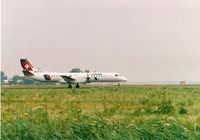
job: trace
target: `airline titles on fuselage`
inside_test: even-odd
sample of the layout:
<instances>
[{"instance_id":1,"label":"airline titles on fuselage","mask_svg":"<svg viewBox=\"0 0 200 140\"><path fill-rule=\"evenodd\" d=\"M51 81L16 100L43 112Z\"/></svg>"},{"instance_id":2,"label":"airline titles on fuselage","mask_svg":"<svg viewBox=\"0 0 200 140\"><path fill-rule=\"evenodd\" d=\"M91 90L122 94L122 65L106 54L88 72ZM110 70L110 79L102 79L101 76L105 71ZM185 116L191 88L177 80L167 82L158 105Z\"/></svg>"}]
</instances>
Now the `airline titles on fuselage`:
<instances>
[{"instance_id":1,"label":"airline titles on fuselage","mask_svg":"<svg viewBox=\"0 0 200 140\"><path fill-rule=\"evenodd\" d=\"M93 79L98 80L98 78L102 78L107 76L106 75L101 73L87 73L87 77L91 78L95 78ZM51 80L51 77L61 77L61 75L55 74L57 75L51 74L53 75L47 74L42 75L44 76L45 80ZM39 73L44 71L35 71L33 72L38 73ZM71 77L70 74L69 77Z\"/></svg>"}]
</instances>

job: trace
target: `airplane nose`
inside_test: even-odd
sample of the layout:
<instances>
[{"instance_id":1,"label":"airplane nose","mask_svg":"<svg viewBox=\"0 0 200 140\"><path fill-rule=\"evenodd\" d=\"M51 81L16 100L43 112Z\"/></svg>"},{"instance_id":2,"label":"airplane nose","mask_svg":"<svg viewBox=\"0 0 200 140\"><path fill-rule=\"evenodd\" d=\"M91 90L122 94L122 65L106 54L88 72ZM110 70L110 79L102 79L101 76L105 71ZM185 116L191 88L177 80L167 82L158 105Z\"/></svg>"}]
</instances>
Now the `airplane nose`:
<instances>
[{"instance_id":1,"label":"airplane nose","mask_svg":"<svg viewBox=\"0 0 200 140\"><path fill-rule=\"evenodd\" d=\"M127 79L126 78L122 76L121 79L122 82L127 82Z\"/></svg>"}]
</instances>

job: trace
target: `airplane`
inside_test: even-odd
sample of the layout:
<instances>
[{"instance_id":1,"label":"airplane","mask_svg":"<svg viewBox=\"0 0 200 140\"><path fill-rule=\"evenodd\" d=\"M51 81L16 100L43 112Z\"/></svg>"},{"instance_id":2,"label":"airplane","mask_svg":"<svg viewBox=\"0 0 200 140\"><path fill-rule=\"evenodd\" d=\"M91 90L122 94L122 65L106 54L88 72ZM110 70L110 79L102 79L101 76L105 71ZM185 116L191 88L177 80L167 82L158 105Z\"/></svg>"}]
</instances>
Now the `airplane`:
<instances>
[{"instance_id":1,"label":"airplane","mask_svg":"<svg viewBox=\"0 0 200 140\"><path fill-rule=\"evenodd\" d=\"M68 88L72 88L73 87L72 84L76 84L76 88L78 88L81 86L78 84L83 84L95 82L118 82L118 83L127 81L127 79L118 73L114 73L116 72L111 73L105 72L107 73L101 72L78 72L80 73L72 72L65 73L53 72L47 71L36 68L34 68L28 60L29 59L23 58L19 60L23 69L22 71L25 77L26 77L33 80L44 82L49 82L64 83L68 84Z\"/></svg>"}]
</instances>

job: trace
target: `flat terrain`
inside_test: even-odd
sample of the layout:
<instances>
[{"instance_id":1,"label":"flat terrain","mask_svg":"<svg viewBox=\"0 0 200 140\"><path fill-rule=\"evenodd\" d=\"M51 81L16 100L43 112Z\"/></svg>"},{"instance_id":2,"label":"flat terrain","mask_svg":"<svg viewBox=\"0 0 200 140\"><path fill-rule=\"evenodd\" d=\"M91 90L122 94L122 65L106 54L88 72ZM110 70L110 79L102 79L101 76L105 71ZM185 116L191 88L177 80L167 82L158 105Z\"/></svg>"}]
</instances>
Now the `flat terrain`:
<instances>
[{"instance_id":1,"label":"flat terrain","mask_svg":"<svg viewBox=\"0 0 200 140\"><path fill-rule=\"evenodd\" d=\"M10 140L16 139L20 140L24 139L31 140L60 139L115 139L146 139L150 140L169 139L200 139L200 86L127 86L116 87L118 86L83 87L79 89L67 89L63 86L6 86L2 87L1 100L1 136L3 140L11 139Z\"/></svg>"}]
</instances>

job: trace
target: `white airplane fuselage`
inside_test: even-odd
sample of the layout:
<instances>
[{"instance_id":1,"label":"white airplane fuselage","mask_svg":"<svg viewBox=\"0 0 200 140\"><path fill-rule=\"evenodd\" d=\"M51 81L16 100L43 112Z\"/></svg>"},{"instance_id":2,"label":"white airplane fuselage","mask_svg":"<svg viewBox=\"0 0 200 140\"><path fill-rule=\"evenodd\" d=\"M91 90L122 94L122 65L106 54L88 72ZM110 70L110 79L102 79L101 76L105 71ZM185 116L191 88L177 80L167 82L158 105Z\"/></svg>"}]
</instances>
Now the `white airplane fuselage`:
<instances>
[{"instance_id":1,"label":"white airplane fuselage","mask_svg":"<svg viewBox=\"0 0 200 140\"><path fill-rule=\"evenodd\" d=\"M127 80L127 79L119 74L114 72L110 73L98 72L91 72L85 73L87 72L82 72L74 73L76 72L64 73L54 72L46 71L38 69L33 68L33 67L27 59L20 59L21 65L23 69L22 71L24 74L24 76L30 79L31 79L44 82L53 82L62 83L73 84L77 84L77 87L79 87L78 83L82 83L101 82L126 82Z\"/></svg>"},{"instance_id":2,"label":"white airplane fuselage","mask_svg":"<svg viewBox=\"0 0 200 140\"><path fill-rule=\"evenodd\" d=\"M31 72L35 75L31 76L25 76L28 78L39 81L46 82L46 81L51 82L66 83L66 79L65 81L62 76L65 75L69 77L74 77L72 78L76 80L74 80L67 82L70 83L83 83L100 82L126 82L127 80L126 78L122 76L117 73L107 73L101 72L83 73L62 73L54 72L38 71L35 71ZM45 78L45 75L48 75L49 77L50 78Z\"/></svg>"}]
</instances>

